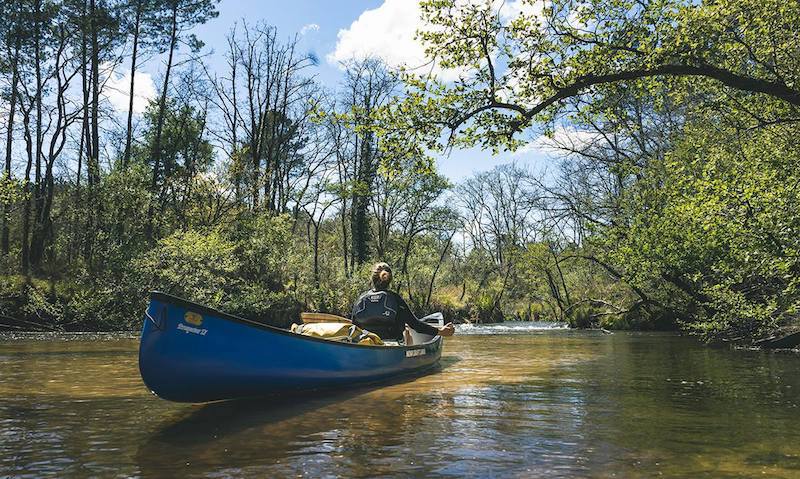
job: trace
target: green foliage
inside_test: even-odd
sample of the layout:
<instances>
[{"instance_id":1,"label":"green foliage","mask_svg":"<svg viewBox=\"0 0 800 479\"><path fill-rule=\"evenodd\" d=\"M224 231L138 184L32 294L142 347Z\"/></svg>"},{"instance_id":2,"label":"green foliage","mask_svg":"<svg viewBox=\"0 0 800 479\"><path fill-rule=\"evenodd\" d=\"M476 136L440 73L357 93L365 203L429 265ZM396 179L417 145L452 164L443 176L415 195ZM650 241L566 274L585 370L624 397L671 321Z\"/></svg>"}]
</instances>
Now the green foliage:
<instances>
[{"instance_id":1,"label":"green foliage","mask_svg":"<svg viewBox=\"0 0 800 479\"><path fill-rule=\"evenodd\" d=\"M287 215L272 216L268 214L262 214L247 219L231 232L231 236L238 242L240 248L237 252L242 261L242 279L246 281L255 282L266 285L276 290L280 290L285 286L283 281L287 278L302 271L298 256L293 254L294 244L294 239L292 235L292 218Z\"/></svg>"},{"instance_id":2,"label":"green foliage","mask_svg":"<svg viewBox=\"0 0 800 479\"><path fill-rule=\"evenodd\" d=\"M650 78L667 76L696 78L699 84L716 87L724 85L740 92L765 93L747 102L763 102L787 112L789 105L800 106L799 77L795 52L800 18L800 7L796 2L727 0L710 2L682 0L625 1L613 0L561 0L552 2L522 1L518 12L508 5L498 9L492 2L463 2L456 0L428 0L421 2L421 12L428 25L417 34L430 58L436 58L439 65L460 74L457 82L445 82L434 75L406 73L407 94L385 110L389 147L398 157L420 155L426 148L465 147L479 146L496 151L517 148L523 143L518 134L538 121L557 119L567 99L581 97L590 101L594 88L625 81L646 83ZM403 142L411 131L415 141L409 145Z\"/></svg>"},{"instance_id":3,"label":"green foliage","mask_svg":"<svg viewBox=\"0 0 800 479\"><path fill-rule=\"evenodd\" d=\"M46 283L35 281L28 281L21 277L11 276L2 276L0 280L0 314L6 323L10 318L13 324L20 319L24 319L17 327L28 328L32 326L45 330L58 330L63 329L63 306L54 301L51 288Z\"/></svg>"},{"instance_id":4,"label":"green foliage","mask_svg":"<svg viewBox=\"0 0 800 479\"><path fill-rule=\"evenodd\" d=\"M583 329L593 327L592 309L586 305L582 305L575 308L568 314L568 322L571 327L576 328L581 328Z\"/></svg>"},{"instance_id":5,"label":"green foliage","mask_svg":"<svg viewBox=\"0 0 800 479\"><path fill-rule=\"evenodd\" d=\"M496 307L496 298L494 294L490 294L487 292L480 292L477 296L473 297L470 303L471 317L480 322L489 323L497 322L503 320L502 310Z\"/></svg>"},{"instance_id":6,"label":"green foliage","mask_svg":"<svg viewBox=\"0 0 800 479\"><path fill-rule=\"evenodd\" d=\"M25 197L21 181L11 178L4 172L0 178L0 214L5 214L5 209L23 200Z\"/></svg>"},{"instance_id":7,"label":"green foliage","mask_svg":"<svg viewBox=\"0 0 800 479\"><path fill-rule=\"evenodd\" d=\"M245 219L230 232L213 231L206 233L195 231L178 232L159 241L155 248L146 253L133 264L145 289L164 291L234 313L276 324L286 325L296 318L300 309L295 293L309 278L302 276L308 272L301 267L299 255L295 253L295 246L291 231L292 221L288 216L258 215Z\"/></svg>"},{"instance_id":8,"label":"green foliage","mask_svg":"<svg viewBox=\"0 0 800 479\"><path fill-rule=\"evenodd\" d=\"M284 324L292 323L299 313L300 307L294 293L310 281L307 268L302 264L300 255L296 252L295 241L292 235L292 221L288 215L272 216L264 214L247 219L231 233L237 249L232 253L240 262L235 274L238 281L236 293L226 301L229 309L251 317L263 317L269 312L266 318Z\"/></svg>"},{"instance_id":9,"label":"green foliage","mask_svg":"<svg viewBox=\"0 0 800 479\"><path fill-rule=\"evenodd\" d=\"M118 330L136 330L141 326L140 319L140 313L146 306L144 293L136 288L141 286L136 283L125 283L109 287L87 287L88 285L75 290L69 296L59 297L58 301L64 303L64 318L67 324L66 329L84 331L88 329L93 330L113 331ZM139 278L129 277L125 279L136 281Z\"/></svg>"},{"instance_id":10,"label":"green foliage","mask_svg":"<svg viewBox=\"0 0 800 479\"><path fill-rule=\"evenodd\" d=\"M101 212L99 222L105 226L97 232L101 236L97 238L95 254L99 255L101 261L106 264L115 265L128 261L142 252L148 246L143 235L146 223L146 213L151 197L149 190L150 175L145 165L136 163L123 170L119 164L105 176L97 194L97 201L112 206ZM78 209L68 202L66 206L69 210L65 214L76 214ZM64 197L65 202L70 201Z\"/></svg>"},{"instance_id":11,"label":"green foliage","mask_svg":"<svg viewBox=\"0 0 800 479\"><path fill-rule=\"evenodd\" d=\"M687 315L686 326L709 337L761 337L795 320L800 302L796 280L798 268L797 255L800 223L795 213L800 197L793 186L800 180L797 136L792 126L778 126L747 131L708 128L704 126L687 128L685 137L667 158L660 174L652 179L663 185L657 194L651 194L651 187L643 185L632 193L639 207L631 210L638 212L625 235L615 235L623 240L614 247L619 261L624 261L639 272L639 281L656 278L664 279L682 294L690 296L701 308L698 314Z\"/></svg>"},{"instance_id":12,"label":"green foliage","mask_svg":"<svg viewBox=\"0 0 800 479\"><path fill-rule=\"evenodd\" d=\"M159 241L157 246L136 263L137 268L150 289L160 289L168 293L190 298L212 306L218 306L229 300L231 294L237 290L238 277L236 276L241 266L241 261L234 254L236 245L222 237L219 233L202 234L194 231L176 233Z\"/></svg>"},{"instance_id":13,"label":"green foliage","mask_svg":"<svg viewBox=\"0 0 800 479\"><path fill-rule=\"evenodd\" d=\"M658 0L643 2L608 0L525 2L519 13L489 4L428 0L420 5L429 26L418 34L440 66L461 72L459 81L449 83L430 75L404 74L408 94L385 108L387 142L400 156L422 153L404 150L409 130L419 148L481 147L495 151L520 147L524 130L538 123L553 142L559 129L574 125L591 140L562 146L568 160L562 181L549 189L559 206L574 215L570 227L580 230L584 242L575 248L558 239L547 248L531 243L510 274L514 283L527 288L526 296L542 302L554 317L583 325L606 324L640 327L659 327L677 322L706 337L758 338L797 322L797 151L800 62L794 54L800 21L800 4L787 2ZM485 304L493 281L488 279L476 304Z\"/></svg>"}]
</instances>

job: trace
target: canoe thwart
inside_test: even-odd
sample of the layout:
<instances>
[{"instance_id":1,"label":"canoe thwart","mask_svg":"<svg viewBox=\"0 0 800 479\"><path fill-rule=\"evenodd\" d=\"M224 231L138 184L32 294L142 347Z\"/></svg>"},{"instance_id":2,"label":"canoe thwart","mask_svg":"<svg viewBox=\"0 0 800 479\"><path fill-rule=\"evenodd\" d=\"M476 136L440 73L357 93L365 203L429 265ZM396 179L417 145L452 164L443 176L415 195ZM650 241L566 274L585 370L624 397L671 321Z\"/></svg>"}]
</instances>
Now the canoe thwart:
<instances>
[{"instance_id":1,"label":"canoe thwart","mask_svg":"<svg viewBox=\"0 0 800 479\"><path fill-rule=\"evenodd\" d=\"M301 312L301 319L303 323L344 323L351 324L350 320L344 317L332 314L327 313L311 312Z\"/></svg>"}]
</instances>

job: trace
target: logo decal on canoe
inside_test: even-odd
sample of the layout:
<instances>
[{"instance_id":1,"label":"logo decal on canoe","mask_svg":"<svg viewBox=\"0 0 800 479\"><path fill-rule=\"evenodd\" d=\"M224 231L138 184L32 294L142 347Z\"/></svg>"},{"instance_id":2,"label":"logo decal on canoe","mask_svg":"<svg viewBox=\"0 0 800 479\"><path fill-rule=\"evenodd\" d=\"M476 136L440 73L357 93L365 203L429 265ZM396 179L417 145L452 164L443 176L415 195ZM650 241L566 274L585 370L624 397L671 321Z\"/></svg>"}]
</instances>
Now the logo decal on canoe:
<instances>
[{"instance_id":1,"label":"logo decal on canoe","mask_svg":"<svg viewBox=\"0 0 800 479\"><path fill-rule=\"evenodd\" d=\"M189 311L184 314L184 321L189 324L196 326L201 326L203 321L203 316L195 312Z\"/></svg>"},{"instance_id":2,"label":"logo decal on canoe","mask_svg":"<svg viewBox=\"0 0 800 479\"><path fill-rule=\"evenodd\" d=\"M177 329L183 331L188 334L189 333L204 336L207 334L208 330L194 327L188 326L182 323L178 323Z\"/></svg>"},{"instance_id":3,"label":"logo decal on canoe","mask_svg":"<svg viewBox=\"0 0 800 479\"><path fill-rule=\"evenodd\" d=\"M416 349L414 350L407 350L405 354L406 357L413 357L422 356L426 355L426 350L424 349Z\"/></svg>"}]
</instances>

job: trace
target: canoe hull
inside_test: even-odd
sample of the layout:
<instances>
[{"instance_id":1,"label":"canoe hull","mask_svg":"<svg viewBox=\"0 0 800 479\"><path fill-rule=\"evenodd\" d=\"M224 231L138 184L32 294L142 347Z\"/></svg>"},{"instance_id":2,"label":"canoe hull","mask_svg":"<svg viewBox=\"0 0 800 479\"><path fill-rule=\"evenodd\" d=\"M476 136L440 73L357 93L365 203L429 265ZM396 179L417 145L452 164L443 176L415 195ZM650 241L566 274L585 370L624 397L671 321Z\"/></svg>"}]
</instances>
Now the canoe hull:
<instances>
[{"instance_id":1,"label":"canoe hull","mask_svg":"<svg viewBox=\"0 0 800 479\"><path fill-rule=\"evenodd\" d=\"M399 347L367 346L341 343L303 336L229 315L188 301L161 293L152 293L142 331L139 355L140 373L147 387L156 395L167 400L191 403L298 392L306 390L342 388L386 380L402 375L422 372L436 365L441 355L442 340L438 337L417 346Z\"/></svg>"}]
</instances>

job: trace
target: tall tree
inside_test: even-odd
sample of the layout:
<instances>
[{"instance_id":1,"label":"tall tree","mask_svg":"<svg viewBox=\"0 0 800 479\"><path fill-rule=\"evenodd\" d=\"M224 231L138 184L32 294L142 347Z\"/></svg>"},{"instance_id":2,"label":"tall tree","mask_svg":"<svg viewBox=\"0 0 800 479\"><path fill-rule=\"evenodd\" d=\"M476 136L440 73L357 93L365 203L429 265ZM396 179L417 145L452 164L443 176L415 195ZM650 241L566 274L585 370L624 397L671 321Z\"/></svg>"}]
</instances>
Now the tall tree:
<instances>
[{"instance_id":1,"label":"tall tree","mask_svg":"<svg viewBox=\"0 0 800 479\"><path fill-rule=\"evenodd\" d=\"M463 222L468 240L473 247L486 253L493 263L493 268L488 270L486 275L478 285L479 289L484 287L491 271L497 275L503 285L496 292L492 307L497 308L515 271L515 267L522 252L527 244L541 240L541 224L537 219L539 190L533 174L515 165L502 165L488 172L478 174L464 181L457 189L457 200L463 212Z\"/></svg>"},{"instance_id":2,"label":"tall tree","mask_svg":"<svg viewBox=\"0 0 800 479\"><path fill-rule=\"evenodd\" d=\"M12 163L15 126L15 117L19 92L20 71L23 40L28 41L26 28L24 26L24 12L21 2L10 2L0 7L0 13L6 20L0 30L0 44L3 50L0 54L11 76L11 80L6 98L8 102L8 118L6 126L4 175L6 181L10 181L12 177ZM0 233L0 253L7 255L10 250L10 204L4 202L2 216L2 229Z\"/></svg>"},{"instance_id":3,"label":"tall tree","mask_svg":"<svg viewBox=\"0 0 800 479\"><path fill-rule=\"evenodd\" d=\"M87 200L84 217L84 224L77 228L84 231L94 231L98 226L97 218L102 214L102 204L98 199L98 190L100 181L101 125L105 118L105 113L101 106L103 86L110 73L105 70L109 64L113 66L117 60L113 49L124 40L119 30L119 15L115 5L105 0L84 0L71 5L65 3L64 15L71 16L76 28L73 32L75 46L73 54L74 59L66 65L77 63L80 67L82 94L82 123L77 181L79 186L84 157L87 183ZM87 264L92 265L92 252L96 235L89 234L84 237L83 246L83 257ZM78 185L76 193L77 198L81 192Z\"/></svg>"},{"instance_id":4,"label":"tall tree","mask_svg":"<svg viewBox=\"0 0 800 479\"><path fill-rule=\"evenodd\" d=\"M228 36L228 49L225 54L228 70L222 76L209 74L214 92L211 99L222 113L222 126L215 135L229 159L236 161L241 169L239 176L245 186L252 209L283 212L291 199L293 178L305 168L304 138L316 128L309 119L319 93L318 89L310 78L304 75L304 71L316 61L312 56L298 53L297 38L281 42L275 27L263 24L250 25L244 23L234 27Z\"/></svg>"},{"instance_id":5,"label":"tall tree","mask_svg":"<svg viewBox=\"0 0 800 479\"><path fill-rule=\"evenodd\" d=\"M167 108L167 99L171 76L174 65L176 51L182 42L187 44L191 51L197 52L202 47L202 43L192 34L187 34L188 30L217 16L216 4L219 0L170 0L163 3L165 10L157 21L161 24L167 26L164 39L167 43L167 57L164 76L157 106L155 135L152 143L151 158L153 165L153 171L151 185L154 194L160 196L158 189L159 180L162 175L161 147L163 131ZM154 204L148 208L148 236L152 239Z\"/></svg>"},{"instance_id":6,"label":"tall tree","mask_svg":"<svg viewBox=\"0 0 800 479\"><path fill-rule=\"evenodd\" d=\"M425 233L436 233L443 229L451 230L458 217L454 210L438 203L450 185L446 178L440 175L431 167L430 171L421 171L413 169L391 170L384 169L378 172L375 184L370 194L373 213L370 222L376 234L373 242L378 257L392 262L399 266L397 288L407 287L410 300L414 299L409 264L415 242Z\"/></svg>"},{"instance_id":7,"label":"tall tree","mask_svg":"<svg viewBox=\"0 0 800 479\"><path fill-rule=\"evenodd\" d=\"M130 160L133 131L133 124L136 78L137 69L140 65L140 57L150 49L155 48L156 52L163 53L163 44L158 41L161 34L160 27L157 23L159 9L165 8L161 3L153 0L128 0L123 11L123 24L127 34L131 37L130 76L127 122L123 155L123 168L126 168Z\"/></svg>"},{"instance_id":8,"label":"tall tree","mask_svg":"<svg viewBox=\"0 0 800 479\"><path fill-rule=\"evenodd\" d=\"M350 221L351 241L350 270L368 260L371 234L369 222L369 211L373 189L381 159L380 139L375 132L377 111L397 92L398 79L381 60L372 58L349 62L346 66L345 77L341 91L341 104L344 109L340 116L350 134L348 166L344 168L350 188Z\"/></svg>"}]
</instances>

